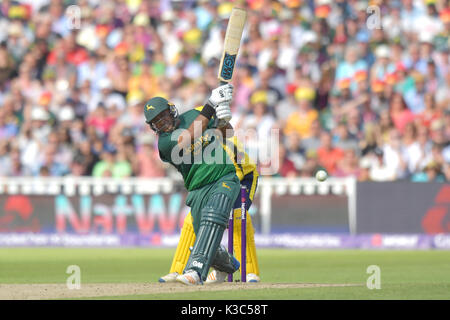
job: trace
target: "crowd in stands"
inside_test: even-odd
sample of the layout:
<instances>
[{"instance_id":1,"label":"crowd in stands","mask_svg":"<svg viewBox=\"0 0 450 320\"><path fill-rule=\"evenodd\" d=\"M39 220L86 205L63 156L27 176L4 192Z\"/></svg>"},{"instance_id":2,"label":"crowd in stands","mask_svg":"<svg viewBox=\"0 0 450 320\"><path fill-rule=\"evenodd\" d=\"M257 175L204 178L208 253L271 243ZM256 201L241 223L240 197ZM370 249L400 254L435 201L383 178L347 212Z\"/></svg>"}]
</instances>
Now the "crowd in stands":
<instances>
[{"instance_id":1,"label":"crowd in stands","mask_svg":"<svg viewBox=\"0 0 450 320\"><path fill-rule=\"evenodd\" d=\"M253 130L254 135L244 142L247 148L264 148L274 131L278 132L280 166L273 176L294 177L310 177L321 167L331 176L340 177L354 176L361 181L450 181L450 0L280 0L215 1L79 0L2 0L0 4L0 177L30 176L161 177L178 175L160 160L155 136L144 122L143 105L147 99L157 95L165 97L175 104L180 113L203 104L211 90L218 85L217 74L228 17L233 6L237 4L248 9L248 20L233 78L234 92L232 125L236 129Z\"/></svg>"}]
</instances>

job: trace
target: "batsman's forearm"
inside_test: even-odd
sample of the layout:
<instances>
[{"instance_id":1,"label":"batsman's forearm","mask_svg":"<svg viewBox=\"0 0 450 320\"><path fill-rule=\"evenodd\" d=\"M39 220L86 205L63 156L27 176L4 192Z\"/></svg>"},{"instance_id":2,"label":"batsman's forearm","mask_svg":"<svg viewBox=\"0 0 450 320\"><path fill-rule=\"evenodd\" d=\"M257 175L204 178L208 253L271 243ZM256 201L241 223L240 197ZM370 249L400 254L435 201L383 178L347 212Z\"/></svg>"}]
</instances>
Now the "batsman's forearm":
<instances>
[{"instance_id":1,"label":"batsman's forearm","mask_svg":"<svg viewBox=\"0 0 450 320\"><path fill-rule=\"evenodd\" d=\"M209 122L211 118L215 113L215 109L211 106L206 103L201 112L197 117L191 124L187 130L187 133L182 135L178 138L178 144L181 148L189 146L193 142L202 135L207 128ZM182 138L186 137L186 139Z\"/></svg>"},{"instance_id":2,"label":"batsman's forearm","mask_svg":"<svg viewBox=\"0 0 450 320\"><path fill-rule=\"evenodd\" d=\"M234 130L231 124L230 123L226 123L228 124L223 127L218 129L221 133L224 138L226 139L232 137L234 134Z\"/></svg>"},{"instance_id":3,"label":"batsman's forearm","mask_svg":"<svg viewBox=\"0 0 450 320\"><path fill-rule=\"evenodd\" d=\"M206 129L209 122L208 118L200 114L197 117L183 134L179 136L178 141L178 145L182 148L189 146L195 139L199 138ZM195 129L201 126L201 130L197 129Z\"/></svg>"}]
</instances>

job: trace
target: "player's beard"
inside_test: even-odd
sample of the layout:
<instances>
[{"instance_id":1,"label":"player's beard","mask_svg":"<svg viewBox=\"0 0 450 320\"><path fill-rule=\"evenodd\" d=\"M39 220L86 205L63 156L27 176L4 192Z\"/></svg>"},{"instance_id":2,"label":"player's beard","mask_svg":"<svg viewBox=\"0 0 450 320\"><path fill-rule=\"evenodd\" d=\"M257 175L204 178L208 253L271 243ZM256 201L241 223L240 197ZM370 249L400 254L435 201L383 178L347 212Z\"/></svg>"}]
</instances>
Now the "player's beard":
<instances>
[{"instance_id":1,"label":"player's beard","mask_svg":"<svg viewBox=\"0 0 450 320\"><path fill-rule=\"evenodd\" d=\"M173 121L170 122L172 123L166 122L163 126L159 131L162 133L169 133L173 131L179 126L180 120L181 119L176 118L172 118Z\"/></svg>"}]
</instances>

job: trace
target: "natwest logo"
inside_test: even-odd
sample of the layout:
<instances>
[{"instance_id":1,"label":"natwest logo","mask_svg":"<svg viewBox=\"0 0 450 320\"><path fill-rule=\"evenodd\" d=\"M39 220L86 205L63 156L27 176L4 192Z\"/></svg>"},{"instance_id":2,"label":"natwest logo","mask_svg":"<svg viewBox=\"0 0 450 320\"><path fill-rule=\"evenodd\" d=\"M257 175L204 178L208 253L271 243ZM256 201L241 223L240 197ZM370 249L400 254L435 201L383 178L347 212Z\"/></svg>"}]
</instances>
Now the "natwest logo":
<instances>
[{"instance_id":1,"label":"natwest logo","mask_svg":"<svg viewBox=\"0 0 450 320\"><path fill-rule=\"evenodd\" d=\"M109 197L103 197L81 196L78 198L70 199L64 195L58 195L55 199L55 214L56 232L61 233L74 232L78 234L96 234L100 233L105 234L110 234L114 233L121 234L138 231L142 235L149 235L155 232L160 232L164 234L172 234L176 232L178 227L182 226L188 208L183 205L182 194L173 194L165 198L161 195L157 194L152 196L132 195L130 196L120 195ZM160 239L152 239L152 243L159 243Z\"/></svg>"}]
</instances>

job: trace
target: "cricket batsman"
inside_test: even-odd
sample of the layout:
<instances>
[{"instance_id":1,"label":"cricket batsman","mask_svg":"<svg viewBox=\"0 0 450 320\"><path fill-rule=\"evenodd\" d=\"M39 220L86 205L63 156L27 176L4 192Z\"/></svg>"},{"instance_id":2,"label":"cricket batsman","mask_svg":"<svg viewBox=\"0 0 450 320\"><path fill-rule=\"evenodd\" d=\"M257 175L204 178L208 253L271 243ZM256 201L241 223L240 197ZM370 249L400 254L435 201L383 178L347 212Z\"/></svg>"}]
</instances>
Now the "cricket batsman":
<instances>
[{"instance_id":1,"label":"cricket batsman","mask_svg":"<svg viewBox=\"0 0 450 320\"><path fill-rule=\"evenodd\" d=\"M175 282L178 275L181 274L185 267L190 254L190 249L193 245L196 237L193 228L191 212L189 212L184 221L181 231L180 239L168 274L159 278L159 282L164 283ZM227 152L237 152L245 157L243 163L237 163L235 167L237 175L242 185L246 187L246 211L248 212L253 200L257 185L259 175L255 164L251 162L249 157L238 142L237 137L230 138L234 147L234 151L228 149ZM250 216L247 214L246 222L247 224L247 266L247 282L260 282L259 269L254 238L254 231ZM241 214L241 200L239 195L233 206L234 229L233 236L233 241L234 251L238 261L241 256L241 224L240 220ZM206 280L205 284L220 283L225 281L228 273L217 270L213 268Z\"/></svg>"},{"instance_id":2,"label":"cricket batsman","mask_svg":"<svg viewBox=\"0 0 450 320\"><path fill-rule=\"evenodd\" d=\"M176 277L176 281L189 285L196 285L203 284L207 277L210 267L226 274L231 274L238 270L240 266L239 261L226 251L220 244L224 232L227 226L229 215L240 189L240 181L236 173L237 155L228 152L224 137L232 136L232 128L229 122L231 118L230 104L233 92L233 87L230 83L214 89L204 106L179 115L175 106L165 99L160 97L154 97L147 102L144 107L145 121L158 136L158 147L161 160L172 164L181 174L188 192L186 203L191 209L192 224L195 237L195 241L183 272ZM218 131L215 127L213 116L219 119Z\"/></svg>"}]
</instances>

